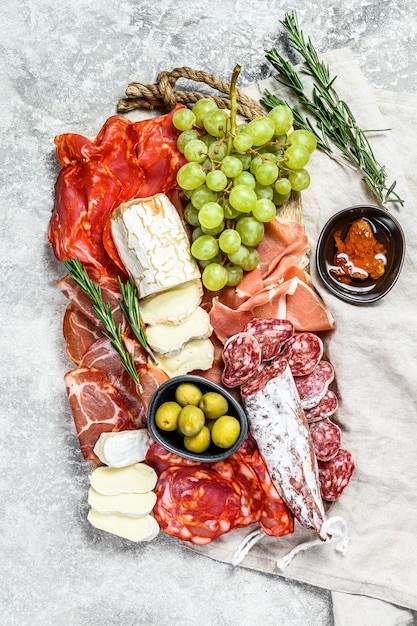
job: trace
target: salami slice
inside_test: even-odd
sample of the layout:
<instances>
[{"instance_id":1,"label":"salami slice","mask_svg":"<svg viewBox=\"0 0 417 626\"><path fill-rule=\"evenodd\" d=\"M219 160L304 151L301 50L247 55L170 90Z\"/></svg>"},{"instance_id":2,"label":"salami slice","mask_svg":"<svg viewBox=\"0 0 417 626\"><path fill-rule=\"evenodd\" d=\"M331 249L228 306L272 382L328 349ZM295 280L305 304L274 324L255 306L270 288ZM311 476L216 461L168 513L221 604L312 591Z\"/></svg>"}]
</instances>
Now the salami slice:
<instances>
[{"instance_id":1,"label":"salami slice","mask_svg":"<svg viewBox=\"0 0 417 626\"><path fill-rule=\"evenodd\" d=\"M310 424L310 432L312 439L317 460L324 461L328 461L336 456L341 444L341 429L327 418Z\"/></svg>"},{"instance_id":2,"label":"salami slice","mask_svg":"<svg viewBox=\"0 0 417 626\"><path fill-rule=\"evenodd\" d=\"M339 499L343 491L349 482L354 472L355 466L351 453L347 449L340 448L338 452L334 458L326 462L322 461L318 461L319 476L322 498L327 501L334 501Z\"/></svg>"},{"instance_id":3,"label":"salami slice","mask_svg":"<svg viewBox=\"0 0 417 626\"><path fill-rule=\"evenodd\" d=\"M261 362L261 348L256 338L251 334L244 332L240 332L229 338L225 343L222 356L225 366L222 375L222 382L228 387L235 387L244 383L250 376L256 372Z\"/></svg>"},{"instance_id":4,"label":"salami slice","mask_svg":"<svg viewBox=\"0 0 417 626\"><path fill-rule=\"evenodd\" d=\"M240 512L241 506L240 494L224 479L216 472L209 468L197 465L181 467L173 466L166 469L159 478L155 490L157 498L153 513L161 528L168 534L197 545L209 544L218 537L232 529Z\"/></svg>"},{"instance_id":5,"label":"salami slice","mask_svg":"<svg viewBox=\"0 0 417 626\"><path fill-rule=\"evenodd\" d=\"M305 414L306 418L309 423L313 423L330 417L335 413L338 407L338 399L335 393L331 390L327 390L326 394L324 396L319 403L310 409L305 409Z\"/></svg>"},{"instance_id":6,"label":"salami slice","mask_svg":"<svg viewBox=\"0 0 417 626\"><path fill-rule=\"evenodd\" d=\"M322 340L315 334L311 332L301 332L291 337L286 343L280 356L284 357L287 360L293 375L294 376L304 376L310 374L314 369L322 358L324 349Z\"/></svg>"},{"instance_id":7,"label":"salami slice","mask_svg":"<svg viewBox=\"0 0 417 626\"><path fill-rule=\"evenodd\" d=\"M334 380L334 367L327 361L323 360L319 362L311 373L305 376L298 376L294 379L301 401L303 409L310 409L319 403L325 395L331 382Z\"/></svg>"},{"instance_id":8,"label":"salami slice","mask_svg":"<svg viewBox=\"0 0 417 626\"><path fill-rule=\"evenodd\" d=\"M282 347L294 334L294 327L291 321L283 319L267 318L254 318L245 326L244 331L254 336L257 340L261 348L261 355L262 361L269 361L277 357Z\"/></svg>"}]
</instances>

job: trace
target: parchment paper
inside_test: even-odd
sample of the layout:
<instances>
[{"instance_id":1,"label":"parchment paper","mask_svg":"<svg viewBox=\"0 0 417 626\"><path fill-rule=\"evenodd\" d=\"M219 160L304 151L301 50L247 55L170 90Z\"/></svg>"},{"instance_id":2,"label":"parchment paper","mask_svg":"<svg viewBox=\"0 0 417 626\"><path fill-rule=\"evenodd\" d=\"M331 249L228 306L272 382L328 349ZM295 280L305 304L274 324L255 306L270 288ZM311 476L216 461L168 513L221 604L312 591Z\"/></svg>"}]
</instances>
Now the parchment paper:
<instances>
[{"instance_id":1,"label":"parchment paper","mask_svg":"<svg viewBox=\"0 0 417 626\"><path fill-rule=\"evenodd\" d=\"M331 506L331 515L341 516L348 522L349 548L345 557L336 552L332 543L318 546L297 555L283 573L277 569L276 561L301 542L313 539L312 533L298 528L292 536L281 538L266 537L256 544L242 562L242 566L279 575L335 591L334 608L336 624L409 624L412 614L380 602L372 603L372 598L417 610L417 499L416 388L417 368L416 351L417 327L415 316L417 301L416 253L417 246L415 165L417 161L417 145L414 140L417 123L417 98L408 94L396 94L370 89L348 48L324 55L332 76L337 75L335 86L340 96L347 101L361 127L365 129L392 129L385 132L369 134L377 159L386 166L390 181L396 179L398 192L405 201L404 207L389 205L389 209L399 220L405 232L407 243L406 259L399 281L385 298L371 305L357 306L344 303L326 291L315 272L315 263L310 263L314 283L336 318L336 329L325 336L326 354L335 367L337 390L340 405L334 419L342 428L342 445L351 451L356 463L356 471L342 498ZM340 209L364 202L378 204L361 181L360 174L316 151L309 165L312 181L310 188L303 193L305 228L309 238L313 262L316 241L327 219ZM215 559L230 562L237 547L249 531L245 529L232 532L198 551ZM268 79L247 91L258 100L266 87L288 100L288 95L274 79Z\"/></svg>"}]
</instances>

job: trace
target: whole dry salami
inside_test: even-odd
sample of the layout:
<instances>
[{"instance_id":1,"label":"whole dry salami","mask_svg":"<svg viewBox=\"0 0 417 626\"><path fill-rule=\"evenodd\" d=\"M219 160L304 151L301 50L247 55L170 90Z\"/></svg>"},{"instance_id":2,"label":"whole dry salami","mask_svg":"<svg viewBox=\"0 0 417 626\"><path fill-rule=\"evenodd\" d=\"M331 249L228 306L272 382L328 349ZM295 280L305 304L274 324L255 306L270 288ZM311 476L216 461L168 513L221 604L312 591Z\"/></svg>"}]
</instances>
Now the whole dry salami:
<instances>
[{"instance_id":1,"label":"whole dry salami","mask_svg":"<svg viewBox=\"0 0 417 626\"><path fill-rule=\"evenodd\" d=\"M234 335L227 340L224 346L222 355L225 366L222 375L222 382L228 387L235 387L244 383L251 375L255 373L261 363L261 348L256 338L250 334L245 332L241 332Z\"/></svg>"},{"instance_id":2,"label":"whole dry salami","mask_svg":"<svg viewBox=\"0 0 417 626\"><path fill-rule=\"evenodd\" d=\"M311 423L325 419L331 417L336 411L338 407L338 399L336 395L332 390L328 389L323 398L319 402L318 404L309 409L305 409L305 415L308 422Z\"/></svg>"},{"instance_id":3,"label":"whole dry salami","mask_svg":"<svg viewBox=\"0 0 417 626\"><path fill-rule=\"evenodd\" d=\"M339 499L343 491L349 482L354 472L355 466L351 453L344 448L340 448L335 457L328 461L318 461L318 467L321 493L323 500L330 501L334 501Z\"/></svg>"},{"instance_id":4,"label":"whole dry salami","mask_svg":"<svg viewBox=\"0 0 417 626\"><path fill-rule=\"evenodd\" d=\"M311 332L302 332L291 337L286 343L280 355L286 359L294 376L304 376L310 374L314 369L322 358L324 349L322 340L315 334Z\"/></svg>"},{"instance_id":5,"label":"whole dry salami","mask_svg":"<svg viewBox=\"0 0 417 626\"><path fill-rule=\"evenodd\" d=\"M294 334L294 327L291 321L283 319L267 318L254 318L244 327L244 332L251 334L256 338L261 348L261 355L262 361L269 361L277 357L282 347Z\"/></svg>"},{"instance_id":6,"label":"whole dry salami","mask_svg":"<svg viewBox=\"0 0 417 626\"><path fill-rule=\"evenodd\" d=\"M310 432L312 439L317 460L324 461L328 461L336 456L341 444L341 429L327 418L310 424Z\"/></svg>"},{"instance_id":7,"label":"whole dry salami","mask_svg":"<svg viewBox=\"0 0 417 626\"><path fill-rule=\"evenodd\" d=\"M332 365L327 361L323 360L319 362L311 373L305 376L298 376L294 379L301 401L303 409L309 409L317 405L325 395L331 382L334 380L334 370Z\"/></svg>"}]
</instances>

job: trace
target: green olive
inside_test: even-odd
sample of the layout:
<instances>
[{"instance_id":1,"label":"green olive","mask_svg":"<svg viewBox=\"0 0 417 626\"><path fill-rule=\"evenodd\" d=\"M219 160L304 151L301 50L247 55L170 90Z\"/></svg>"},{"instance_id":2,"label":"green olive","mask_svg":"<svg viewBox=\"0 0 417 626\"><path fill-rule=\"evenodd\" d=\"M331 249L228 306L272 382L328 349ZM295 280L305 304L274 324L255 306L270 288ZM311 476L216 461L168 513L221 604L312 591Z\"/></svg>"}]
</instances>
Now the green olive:
<instances>
[{"instance_id":1,"label":"green olive","mask_svg":"<svg viewBox=\"0 0 417 626\"><path fill-rule=\"evenodd\" d=\"M165 431L173 431L177 429L178 417L181 411L182 407L177 403L172 401L168 401L161 404L158 408L155 414L155 422L158 428Z\"/></svg>"},{"instance_id":2,"label":"green olive","mask_svg":"<svg viewBox=\"0 0 417 626\"><path fill-rule=\"evenodd\" d=\"M216 420L211 431L212 442L220 448L229 448L235 444L240 434L240 423L238 419L229 415L223 415Z\"/></svg>"},{"instance_id":3,"label":"green olive","mask_svg":"<svg viewBox=\"0 0 417 626\"><path fill-rule=\"evenodd\" d=\"M203 426L197 434L193 436L184 436L184 447L189 451L197 453L201 453L205 451L209 447L211 439L209 430L207 426Z\"/></svg>"},{"instance_id":4,"label":"green olive","mask_svg":"<svg viewBox=\"0 0 417 626\"><path fill-rule=\"evenodd\" d=\"M183 407L190 404L191 405L198 406L199 403L202 396L202 393L198 386L192 383L182 383L176 388L175 395L175 400Z\"/></svg>"},{"instance_id":5,"label":"green olive","mask_svg":"<svg viewBox=\"0 0 417 626\"><path fill-rule=\"evenodd\" d=\"M196 435L203 428L205 421L205 417L203 412L200 408L193 405L187 405L181 409L178 418L178 426L181 433L185 436L190 437Z\"/></svg>"},{"instance_id":6,"label":"green olive","mask_svg":"<svg viewBox=\"0 0 417 626\"><path fill-rule=\"evenodd\" d=\"M217 392L208 392L203 395L198 406L202 409L207 419L216 419L221 416L226 414L228 410L228 401L224 396Z\"/></svg>"}]
</instances>

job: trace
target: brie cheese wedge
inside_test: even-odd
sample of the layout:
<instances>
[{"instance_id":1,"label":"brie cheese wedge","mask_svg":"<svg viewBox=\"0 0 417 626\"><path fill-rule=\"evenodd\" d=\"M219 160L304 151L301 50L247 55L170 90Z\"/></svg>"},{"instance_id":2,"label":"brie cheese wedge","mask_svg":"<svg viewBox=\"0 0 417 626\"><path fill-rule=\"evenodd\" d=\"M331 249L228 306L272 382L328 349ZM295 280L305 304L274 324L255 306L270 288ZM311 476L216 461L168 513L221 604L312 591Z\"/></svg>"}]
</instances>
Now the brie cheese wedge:
<instances>
[{"instance_id":1,"label":"brie cheese wedge","mask_svg":"<svg viewBox=\"0 0 417 626\"><path fill-rule=\"evenodd\" d=\"M171 378L175 376L186 374L194 370L207 370L211 368L214 358L214 348L211 339L199 339L193 340L186 344L180 352L172 356L155 355L159 367Z\"/></svg>"},{"instance_id":2,"label":"brie cheese wedge","mask_svg":"<svg viewBox=\"0 0 417 626\"><path fill-rule=\"evenodd\" d=\"M195 339L203 339L207 338L211 335L212 331L209 314L201 307L197 307L190 316L181 323L176 325L168 324L160 324L148 326L146 334L148 343L153 351L163 355L170 356L174 355L181 351L188 342Z\"/></svg>"},{"instance_id":3,"label":"brie cheese wedge","mask_svg":"<svg viewBox=\"0 0 417 626\"><path fill-rule=\"evenodd\" d=\"M199 278L190 281L171 289L143 299L140 302L140 311L143 322L147 325L166 324L179 324L192 314L196 307L200 305L203 295L203 288L201 279Z\"/></svg>"},{"instance_id":4,"label":"brie cheese wedge","mask_svg":"<svg viewBox=\"0 0 417 626\"><path fill-rule=\"evenodd\" d=\"M143 429L133 430L102 432L94 448L94 452L101 462L106 465L112 467L125 467L145 460L147 450L152 443L152 439L147 428L141 428Z\"/></svg>"}]
</instances>

